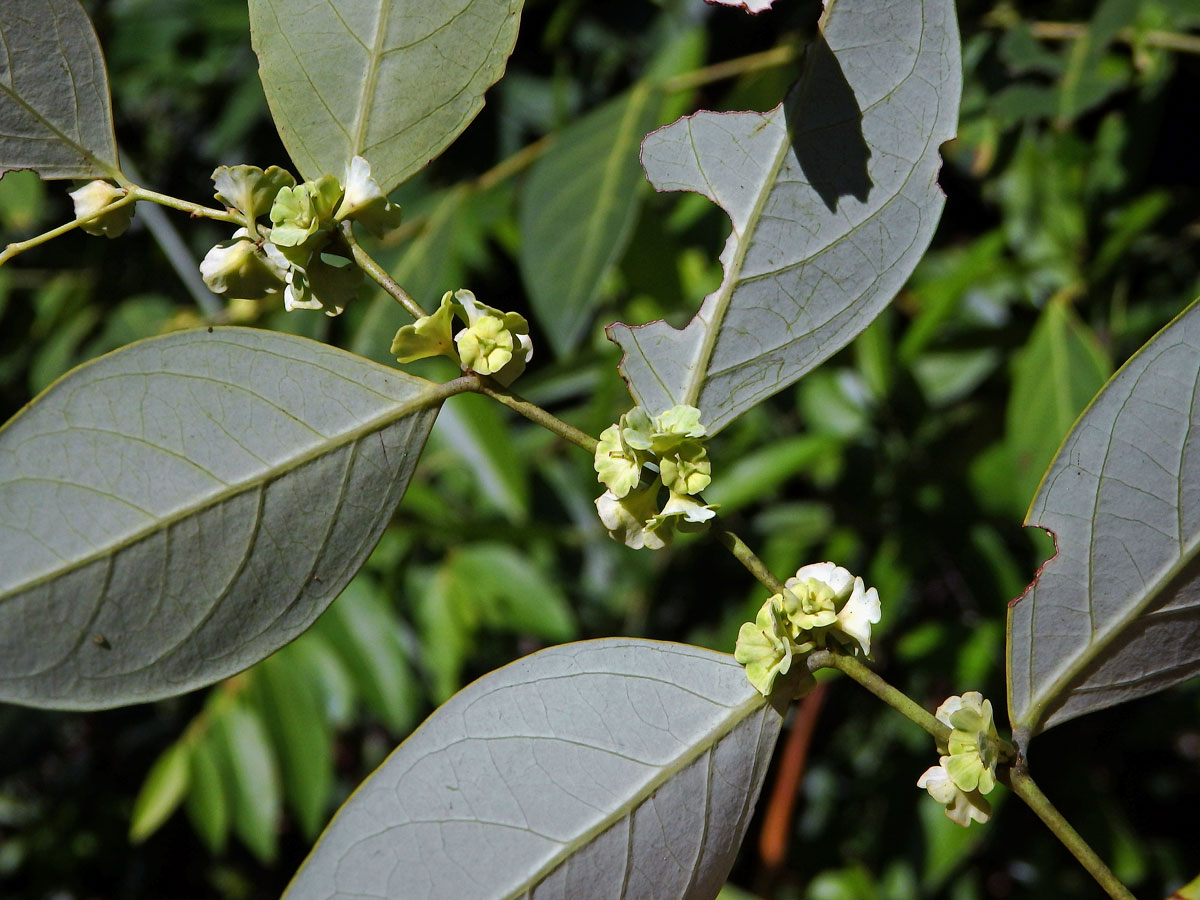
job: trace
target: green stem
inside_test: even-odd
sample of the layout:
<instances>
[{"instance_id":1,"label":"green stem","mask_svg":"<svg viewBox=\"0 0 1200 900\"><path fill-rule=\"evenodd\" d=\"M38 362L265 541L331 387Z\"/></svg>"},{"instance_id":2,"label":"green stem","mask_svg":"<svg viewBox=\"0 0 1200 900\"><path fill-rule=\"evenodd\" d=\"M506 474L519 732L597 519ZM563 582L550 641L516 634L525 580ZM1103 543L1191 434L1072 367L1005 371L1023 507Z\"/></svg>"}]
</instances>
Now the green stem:
<instances>
[{"instance_id":1,"label":"green stem","mask_svg":"<svg viewBox=\"0 0 1200 900\"><path fill-rule=\"evenodd\" d=\"M798 47L791 45L783 45L764 51L724 61L663 80L658 86L664 93L671 93L685 91L711 83L764 69L779 67L789 64L798 58L800 51Z\"/></svg>"},{"instance_id":2,"label":"green stem","mask_svg":"<svg viewBox=\"0 0 1200 900\"><path fill-rule=\"evenodd\" d=\"M951 729L904 693L887 682L856 658L836 651L827 649L812 652L808 658L809 669L814 671L819 668L835 668L843 672L930 734L943 747L949 742Z\"/></svg>"},{"instance_id":3,"label":"green stem","mask_svg":"<svg viewBox=\"0 0 1200 900\"><path fill-rule=\"evenodd\" d=\"M393 279L358 243L353 234L351 223L344 222L341 229L342 233L350 247L356 263L387 293L405 308L415 320L428 315L416 300L409 295L400 284Z\"/></svg>"},{"instance_id":4,"label":"green stem","mask_svg":"<svg viewBox=\"0 0 1200 900\"><path fill-rule=\"evenodd\" d=\"M1008 770L1006 779L1009 786L1035 813L1050 830L1114 900L1134 900L1133 894L1113 873L1103 861L1053 805L1033 780L1023 763L1019 762ZM1001 769L1002 779L1005 773Z\"/></svg>"},{"instance_id":5,"label":"green stem","mask_svg":"<svg viewBox=\"0 0 1200 900\"><path fill-rule=\"evenodd\" d=\"M131 192L95 213L79 217L69 222L27 240L8 244L0 254L0 265L23 252L39 245L45 243L105 214L135 202L139 198Z\"/></svg>"},{"instance_id":6,"label":"green stem","mask_svg":"<svg viewBox=\"0 0 1200 900\"><path fill-rule=\"evenodd\" d=\"M1139 44L1179 52L1194 54L1200 54L1200 37L1181 33L1162 30L1150 30L1139 32L1132 28L1120 29L1115 36L1116 41L1132 46ZM1081 39L1088 35L1090 28L1087 23L1043 21L1030 23L1030 32L1033 37L1044 40L1057 40L1064 41Z\"/></svg>"},{"instance_id":7,"label":"green stem","mask_svg":"<svg viewBox=\"0 0 1200 900\"><path fill-rule=\"evenodd\" d=\"M246 226L245 216L240 213L227 210L208 207L140 187L132 184L129 189L135 199L146 201L187 213L194 218L201 217L229 223L241 226Z\"/></svg>"},{"instance_id":8,"label":"green stem","mask_svg":"<svg viewBox=\"0 0 1200 900\"><path fill-rule=\"evenodd\" d=\"M581 430L561 420L535 404L516 395L490 378L479 376L473 376L478 379L472 389L494 399L528 419L538 424L593 455L598 444L597 440Z\"/></svg>"},{"instance_id":9,"label":"green stem","mask_svg":"<svg viewBox=\"0 0 1200 900\"><path fill-rule=\"evenodd\" d=\"M780 594L786 590L784 584L775 577L756 554L734 533L726 528L719 519L713 521L712 529L718 539L745 568L772 594Z\"/></svg>"}]
</instances>

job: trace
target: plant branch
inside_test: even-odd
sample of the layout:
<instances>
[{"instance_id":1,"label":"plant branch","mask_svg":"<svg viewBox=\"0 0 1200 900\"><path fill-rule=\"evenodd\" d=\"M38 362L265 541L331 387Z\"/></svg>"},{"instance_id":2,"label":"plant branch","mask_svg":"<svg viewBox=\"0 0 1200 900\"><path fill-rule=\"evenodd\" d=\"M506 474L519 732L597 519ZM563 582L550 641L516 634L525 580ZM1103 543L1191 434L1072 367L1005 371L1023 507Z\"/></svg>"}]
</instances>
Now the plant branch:
<instances>
[{"instance_id":1,"label":"plant branch","mask_svg":"<svg viewBox=\"0 0 1200 900\"><path fill-rule=\"evenodd\" d=\"M193 218L201 217L229 223L241 226L246 226L245 218L242 214L224 209L217 209L177 198L131 184L129 190L131 195L137 200L143 200L188 213ZM105 211L109 210L111 207L106 207Z\"/></svg>"},{"instance_id":2,"label":"plant branch","mask_svg":"<svg viewBox=\"0 0 1200 900\"><path fill-rule=\"evenodd\" d=\"M113 210L133 203L139 198L131 192L97 212L82 216L27 240L8 244L0 254L0 266L19 254L64 234Z\"/></svg>"},{"instance_id":3,"label":"plant branch","mask_svg":"<svg viewBox=\"0 0 1200 900\"><path fill-rule=\"evenodd\" d=\"M379 284L382 289L405 308L415 320L428 315L414 298L379 265L358 243L353 234L350 222L344 222L341 231L351 249L355 261L363 271Z\"/></svg>"},{"instance_id":4,"label":"plant branch","mask_svg":"<svg viewBox=\"0 0 1200 900\"><path fill-rule=\"evenodd\" d=\"M1200 36L1191 35L1162 30L1148 30L1140 32L1132 28L1127 27L1119 30L1114 37L1116 41L1132 46L1139 45L1192 54L1200 54ZM1030 32L1033 37L1043 40L1060 41L1069 41L1081 39L1088 35L1089 27L1088 23L1081 23L1050 21L1039 21L1030 24Z\"/></svg>"},{"instance_id":5,"label":"plant branch","mask_svg":"<svg viewBox=\"0 0 1200 900\"><path fill-rule=\"evenodd\" d=\"M1019 762L1007 771L1000 770L1001 778L1034 812L1050 830L1114 900L1134 900L1132 893L1113 873L1103 861L1054 806L1033 780L1024 764Z\"/></svg>"},{"instance_id":6,"label":"plant branch","mask_svg":"<svg viewBox=\"0 0 1200 900\"><path fill-rule=\"evenodd\" d=\"M768 50L724 61L663 80L658 86L665 94L689 90L714 82L765 69L785 66L796 60L800 54L800 48L793 45L781 45Z\"/></svg>"},{"instance_id":7,"label":"plant branch","mask_svg":"<svg viewBox=\"0 0 1200 900\"><path fill-rule=\"evenodd\" d=\"M520 397L490 378L476 375L473 390L494 399L528 419L558 435L569 442L594 455L598 443L597 440L581 430L565 422L533 403Z\"/></svg>"},{"instance_id":8,"label":"plant branch","mask_svg":"<svg viewBox=\"0 0 1200 900\"><path fill-rule=\"evenodd\" d=\"M745 543L741 538L731 531L717 518L711 526L717 538L746 569L772 594L782 594L786 589L783 583L773 575L763 562Z\"/></svg>"},{"instance_id":9,"label":"plant branch","mask_svg":"<svg viewBox=\"0 0 1200 900\"><path fill-rule=\"evenodd\" d=\"M825 649L812 652L807 659L811 671L821 668L835 668L845 673L865 688L930 734L942 747L948 743L951 729L904 693L887 682L857 658L834 650Z\"/></svg>"}]
</instances>

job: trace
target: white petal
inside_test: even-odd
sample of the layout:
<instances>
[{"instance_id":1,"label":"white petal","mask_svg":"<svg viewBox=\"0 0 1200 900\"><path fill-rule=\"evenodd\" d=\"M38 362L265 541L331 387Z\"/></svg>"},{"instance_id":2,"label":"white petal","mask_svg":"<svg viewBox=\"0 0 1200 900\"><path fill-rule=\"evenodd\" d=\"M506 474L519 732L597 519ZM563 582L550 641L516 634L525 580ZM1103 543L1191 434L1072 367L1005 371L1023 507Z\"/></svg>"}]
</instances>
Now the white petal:
<instances>
[{"instance_id":1,"label":"white petal","mask_svg":"<svg viewBox=\"0 0 1200 900\"><path fill-rule=\"evenodd\" d=\"M828 585L835 595L840 599L848 596L854 581L854 576L847 570L830 562L805 565L797 571L795 577L800 581L813 579Z\"/></svg>"},{"instance_id":2,"label":"white petal","mask_svg":"<svg viewBox=\"0 0 1200 900\"><path fill-rule=\"evenodd\" d=\"M880 602L875 588L864 591L862 579L856 577L852 595L837 616L839 630L859 643L865 655L870 655L870 641L871 625L879 622L881 617Z\"/></svg>"}]
</instances>

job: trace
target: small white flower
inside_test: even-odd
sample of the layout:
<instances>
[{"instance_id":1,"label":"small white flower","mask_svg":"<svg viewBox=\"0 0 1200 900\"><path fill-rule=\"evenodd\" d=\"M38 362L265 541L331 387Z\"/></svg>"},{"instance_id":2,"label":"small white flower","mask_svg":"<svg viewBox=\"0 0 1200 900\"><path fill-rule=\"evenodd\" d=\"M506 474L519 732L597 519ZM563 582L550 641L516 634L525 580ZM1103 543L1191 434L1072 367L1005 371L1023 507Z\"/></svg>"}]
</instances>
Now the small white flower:
<instances>
[{"instance_id":1,"label":"small white flower","mask_svg":"<svg viewBox=\"0 0 1200 900\"><path fill-rule=\"evenodd\" d=\"M850 597L838 612L835 635L840 632L860 645L865 656L870 654L871 625L879 622L881 618L881 609L878 594L875 588L865 589L861 577L855 577L853 589Z\"/></svg>"},{"instance_id":2,"label":"small white flower","mask_svg":"<svg viewBox=\"0 0 1200 900\"><path fill-rule=\"evenodd\" d=\"M950 758L942 755L939 766L931 767L924 772L917 781L917 786L926 789L933 798L944 806L947 817L962 827L967 827L972 820L982 823L987 822L992 812L990 804L978 791L963 791L956 785L945 767Z\"/></svg>"}]
</instances>

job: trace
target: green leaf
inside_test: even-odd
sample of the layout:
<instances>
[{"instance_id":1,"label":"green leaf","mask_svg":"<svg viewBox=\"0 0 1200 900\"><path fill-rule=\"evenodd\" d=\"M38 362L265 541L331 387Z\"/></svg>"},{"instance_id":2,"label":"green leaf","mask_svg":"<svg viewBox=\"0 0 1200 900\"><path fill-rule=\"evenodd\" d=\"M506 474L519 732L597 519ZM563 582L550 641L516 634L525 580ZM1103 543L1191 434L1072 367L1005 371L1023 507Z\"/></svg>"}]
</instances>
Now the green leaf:
<instances>
[{"instance_id":1,"label":"green leaf","mask_svg":"<svg viewBox=\"0 0 1200 900\"><path fill-rule=\"evenodd\" d=\"M486 626L539 637L547 641L560 642L573 639L577 633L574 618L564 595L557 585L545 577L526 556L506 545L495 543L479 543L465 546L454 553L447 564L461 588L468 592L464 600L477 608L479 620Z\"/></svg>"},{"instance_id":2,"label":"green leaf","mask_svg":"<svg viewBox=\"0 0 1200 900\"><path fill-rule=\"evenodd\" d=\"M1014 360L1012 386L1008 405L1006 442L1013 464L1013 481L1008 485L1016 503L1023 507L1034 494L1044 471L1076 418L1112 373L1112 366L1092 332L1076 315L1065 297L1057 295L1048 302L1028 343Z\"/></svg>"},{"instance_id":3,"label":"green leaf","mask_svg":"<svg viewBox=\"0 0 1200 900\"><path fill-rule=\"evenodd\" d=\"M252 689L258 712L266 726L280 764L284 790L305 838L311 841L319 833L332 792L334 771L332 748L333 736L316 686L311 679L310 672L291 658L291 645L262 662L253 670Z\"/></svg>"},{"instance_id":4,"label":"green leaf","mask_svg":"<svg viewBox=\"0 0 1200 900\"><path fill-rule=\"evenodd\" d=\"M659 191L686 190L704 194L727 211L734 227L722 255L724 280L682 332L661 321L638 327L611 325L608 334L626 352L620 368L639 404L656 414L679 403L698 406L710 433L813 368L860 333L897 293L928 245L945 200L936 183L940 143L954 136L962 71L952 2L943 0L879 7L864 0L842 0L828 8L822 35L810 45L805 75L786 101L768 113L698 113L647 136L641 156L649 178Z\"/></svg>"},{"instance_id":5,"label":"green leaf","mask_svg":"<svg viewBox=\"0 0 1200 900\"><path fill-rule=\"evenodd\" d=\"M368 159L373 177L385 195L434 158L462 132L483 106L485 91L501 76L516 39L522 0L427 0L419 5L399 0L346 0L314 4L304 0L250 0L251 31L267 101L285 146L306 180L330 173L342 178L348 162L356 155Z\"/></svg>"},{"instance_id":6,"label":"green leaf","mask_svg":"<svg viewBox=\"0 0 1200 900\"><path fill-rule=\"evenodd\" d=\"M370 708L397 735L407 734L415 724L420 694L419 686L407 660L407 655L399 635L399 623L396 615L368 577L360 576L351 583L318 623L318 632L332 644L346 668L352 673L359 691Z\"/></svg>"},{"instance_id":7,"label":"green leaf","mask_svg":"<svg viewBox=\"0 0 1200 900\"><path fill-rule=\"evenodd\" d=\"M474 478L483 498L515 525L527 521L529 509L529 480L526 461L514 445L511 431L500 412L498 405L487 398L465 394L451 399L442 409L431 438L431 444L447 448L459 458Z\"/></svg>"},{"instance_id":8,"label":"green leaf","mask_svg":"<svg viewBox=\"0 0 1200 900\"><path fill-rule=\"evenodd\" d=\"M638 158L639 143L657 119L659 93L643 82L587 114L557 136L549 151L535 163L522 190L519 209L521 236L520 267L534 313L558 356L563 356L575 349L592 319L605 270L620 256L640 211L642 181Z\"/></svg>"},{"instance_id":9,"label":"green leaf","mask_svg":"<svg viewBox=\"0 0 1200 900\"><path fill-rule=\"evenodd\" d=\"M5 0L0 26L0 175L13 169L31 169L46 179L87 179L115 177L119 173L107 75L101 49L90 20L78 0Z\"/></svg>"},{"instance_id":10,"label":"green leaf","mask_svg":"<svg viewBox=\"0 0 1200 900\"><path fill-rule=\"evenodd\" d=\"M1136 354L1113 377L1078 420L1048 470L1025 520L1054 534L1057 550L1024 595L1008 608L1009 713L1020 745L1035 733L1071 718L1163 689L1200 673L1200 564L1200 501L1195 476L1200 458L1200 404L1196 403L1200 380L1200 306L1194 303Z\"/></svg>"},{"instance_id":11,"label":"green leaf","mask_svg":"<svg viewBox=\"0 0 1200 900\"><path fill-rule=\"evenodd\" d=\"M399 896L409 889L426 896L476 900L527 896L534 891L581 900L637 895L669 900L714 897L723 884L749 822L782 719L780 713L752 689L742 668L728 656L681 645L624 638L565 645L539 652L479 679L443 706L360 787L332 822L285 893L286 900L322 900L339 896Z\"/></svg>"},{"instance_id":12,"label":"green leaf","mask_svg":"<svg viewBox=\"0 0 1200 900\"><path fill-rule=\"evenodd\" d=\"M261 863L268 864L276 857L278 842L277 824L282 805L279 773L263 723L253 711L239 702L232 702L211 720L214 744L218 748L231 775L229 785L233 830Z\"/></svg>"},{"instance_id":13,"label":"green leaf","mask_svg":"<svg viewBox=\"0 0 1200 900\"><path fill-rule=\"evenodd\" d=\"M191 782L186 801L186 809L193 826L212 854L223 853L227 843L230 821L230 815L227 785L230 781L225 776L223 754L216 749L210 731L203 736L190 742Z\"/></svg>"},{"instance_id":14,"label":"green leaf","mask_svg":"<svg viewBox=\"0 0 1200 900\"><path fill-rule=\"evenodd\" d=\"M175 333L134 344L69 373L0 430L0 698L29 705L82 709L118 706L182 693L246 668L296 637L326 608L368 556L404 491L437 410L449 390L330 347L287 335L235 327Z\"/></svg>"},{"instance_id":15,"label":"green leaf","mask_svg":"<svg viewBox=\"0 0 1200 900\"><path fill-rule=\"evenodd\" d=\"M170 816L184 800L188 792L190 777L189 749L185 743L177 742L167 748L150 769L134 803L129 833L129 840L135 844L140 843L156 831Z\"/></svg>"}]
</instances>

